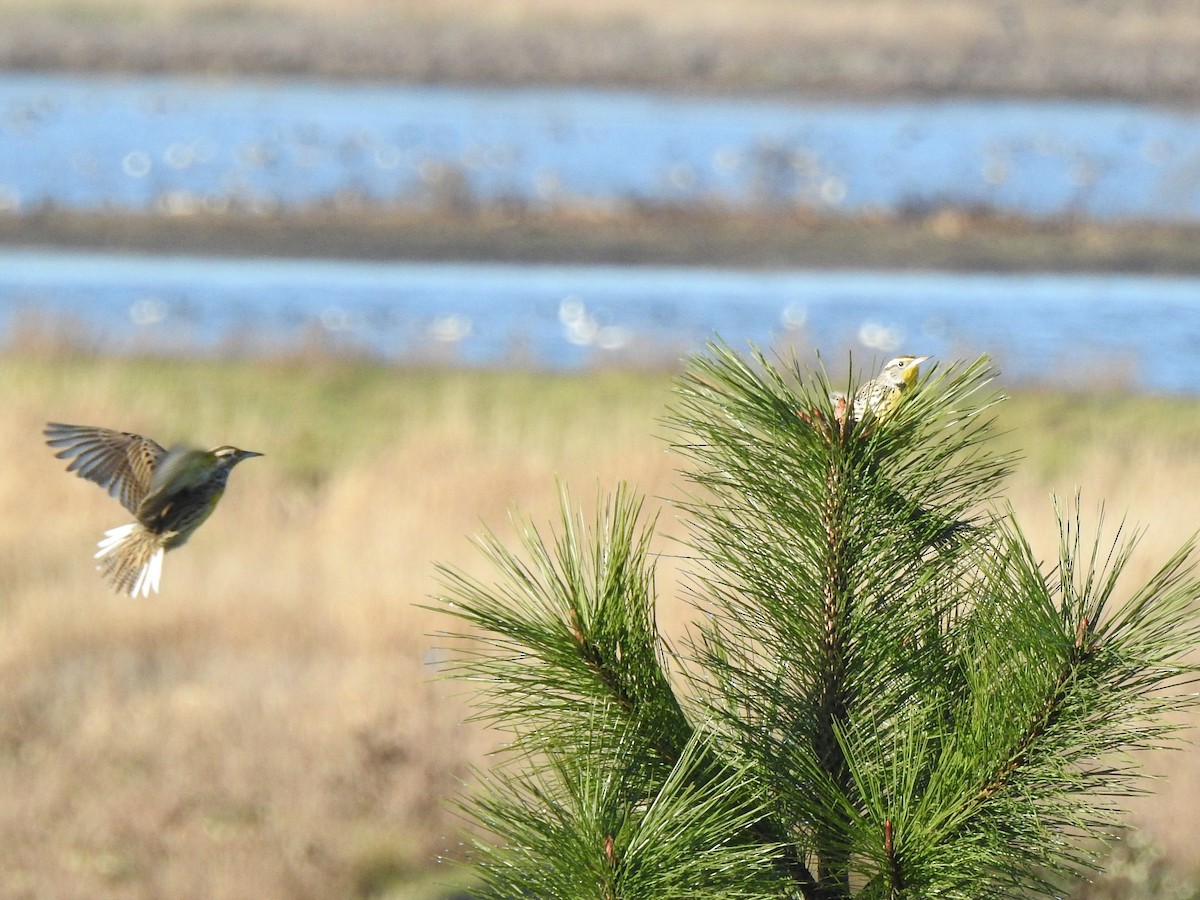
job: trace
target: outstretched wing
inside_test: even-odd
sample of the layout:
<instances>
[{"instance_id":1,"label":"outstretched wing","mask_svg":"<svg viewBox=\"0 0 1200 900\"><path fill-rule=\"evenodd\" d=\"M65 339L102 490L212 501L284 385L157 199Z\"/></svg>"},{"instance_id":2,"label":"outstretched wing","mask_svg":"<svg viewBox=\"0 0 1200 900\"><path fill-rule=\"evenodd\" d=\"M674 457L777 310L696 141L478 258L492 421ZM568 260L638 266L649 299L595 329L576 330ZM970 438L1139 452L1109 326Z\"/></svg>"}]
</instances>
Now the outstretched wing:
<instances>
[{"instance_id":1,"label":"outstretched wing","mask_svg":"<svg viewBox=\"0 0 1200 900\"><path fill-rule=\"evenodd\" d=\"M58 450L56 457L72 460L66 469L98 484L112 496L118 498L124 507L134 514L150 488L155 468L166 451L154 441L139 435L95 427L48 423L43 432L49 445Z\"/></svg>"}]
</instances>

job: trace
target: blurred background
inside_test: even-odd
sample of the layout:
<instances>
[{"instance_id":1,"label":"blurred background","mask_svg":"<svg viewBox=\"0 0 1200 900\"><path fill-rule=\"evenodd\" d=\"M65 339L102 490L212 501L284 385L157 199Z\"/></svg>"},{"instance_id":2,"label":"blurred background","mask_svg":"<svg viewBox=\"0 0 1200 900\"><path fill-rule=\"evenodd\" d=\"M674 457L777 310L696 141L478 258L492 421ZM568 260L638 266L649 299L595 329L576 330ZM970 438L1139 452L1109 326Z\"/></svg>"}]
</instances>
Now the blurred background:
<instances>
[{"instance_id":1,"label":"blurred background","mask_svg":"<svg viewBox=\"0 0 1200 900\"><path fill-rule=\"evenodd\" d=\"M435 680L442 618L418 606L436 595L435 560L486 575L467 538L487 525L508 536L514 506L543 523L554 512L557 477L586 499L626 478L651 498L664 539L685 535L669 502L684 490L660 425L681 360L716 333L738 348L751 340L844 373L872 369L897 351L934 355L942 364L987 352L1001 369L1003 445L1025 454L1007 495L1040 552L1056 546L1050 496L1082 490L1085 507L1147 526L1127 587L1136 588L1193 531L1200 437L1200 10L1189 0L493 0L0 0L0 381L10 426L0 430L0 670L0 894L15 897L467 897L458 820L446 803L499 740L464 721L463 687ZM93 542L127 517L104 493L66 474L39 437L45 420L101 425L210 446L228 442L267 454L238 470L217 515L165 568L162 596L136 602L109 594L92 569ZM1076 897L1195 897L1200 759L1189 749L1145 760L1164 779L1155 798L1129 801L1138 837L1102 886L1078 888ZM659 574L664 629L681 636L691 615L668 558Z\"/></svg>"}]
</instances>

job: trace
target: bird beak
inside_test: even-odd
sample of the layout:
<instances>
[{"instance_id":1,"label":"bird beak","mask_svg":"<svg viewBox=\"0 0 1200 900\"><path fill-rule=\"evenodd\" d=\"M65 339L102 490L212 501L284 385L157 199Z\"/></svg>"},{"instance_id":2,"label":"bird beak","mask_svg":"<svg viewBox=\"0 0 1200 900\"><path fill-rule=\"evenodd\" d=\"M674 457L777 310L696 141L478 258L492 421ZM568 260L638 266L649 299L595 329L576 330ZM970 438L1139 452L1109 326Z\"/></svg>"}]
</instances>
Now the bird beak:
<instances>
[{"instance_id":1,"label":"bird beak","mask_svg":"<svg viewBox=\"0 0 1200 900\"><path fill-rule=\"evenodd\" d=\"M245 450L241 450L238 459L239 462L245 459L264 456L264 454L258 452Z\"/></svg>"},{"instance_id":2,"label":"bird beak","mask_svg":"<svg viewBox=\"0 0 1200 900\"><path fill-rule=\"evenodd\" d=\"M914 366L918 366L932 358L932 356L926 356L918 357L913 360L912 365Z\"/></svg>"}]
</instances>

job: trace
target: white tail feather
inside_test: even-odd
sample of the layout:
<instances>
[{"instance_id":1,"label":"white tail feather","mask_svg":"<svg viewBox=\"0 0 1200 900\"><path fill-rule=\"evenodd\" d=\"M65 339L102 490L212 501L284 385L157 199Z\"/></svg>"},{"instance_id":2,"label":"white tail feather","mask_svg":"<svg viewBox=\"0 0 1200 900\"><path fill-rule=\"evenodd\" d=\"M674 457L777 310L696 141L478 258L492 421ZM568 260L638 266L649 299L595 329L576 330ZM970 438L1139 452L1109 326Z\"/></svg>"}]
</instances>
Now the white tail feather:
<instances>
[{"instance_id":1,"label":"white tail feather","mask_svg":"<svg viewBox=\"0 0 1200 900\"><path fill-rule=\"evenodd\" d=\"M130 596L136 597L139 593L148 598L151 592L158 593L164 554L164 550L159 548L141 570L130 592Z\"/></svg>"},{"instance_id":2,"label":"white tail feather","mask_svg":"<svg viewBox=\"0 0 1200 900\"><path fill-rule=\"evenodd\" d=\"M99 567L119 591L127 590L131 598L140 595L147 597L153 592L159 591L165 548L154 545L154 538L135 522L109 529L99 544L94 558L104 560Z\"/></svg>"},{"instance_id":3,"label":"white tail feather","mask_svg":"<svg viewBox=\"0 0 1200 900\"><path fill-rule=\"evenodd\" d=\"M100 558L107 555L118 547L137 527L137 523L131 523L107 530L105 536L97 545L99 549L94 558Z\"/></svg>"}]
</instances>

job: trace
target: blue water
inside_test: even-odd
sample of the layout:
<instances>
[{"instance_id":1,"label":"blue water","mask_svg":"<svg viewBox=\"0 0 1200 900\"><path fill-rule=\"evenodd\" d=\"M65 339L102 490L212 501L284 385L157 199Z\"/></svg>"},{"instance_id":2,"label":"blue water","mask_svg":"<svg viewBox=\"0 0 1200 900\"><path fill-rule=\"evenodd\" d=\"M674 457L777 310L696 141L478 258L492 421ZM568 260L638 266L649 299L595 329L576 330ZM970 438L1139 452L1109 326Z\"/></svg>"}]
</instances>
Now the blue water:
<instances>
[{"instance_id":1,"label":"blue water","mask_svg":"<svg viewBox=\"0 0 1200 900\"><path fill-rule=\"evenodd\" d=\"M982 204L1030 216L1071 215L1189 220L1200 216L1200 116L1195 112L1111 102L969 100L871 103L701 98L602 90L505 89L161 78L116 79L7 73L0 75L0 212L50 204L82 208L111 206L184 212L200 208L267 210L295 204L381 202L414 204L498 201L537 206L569 201L603 204L642 201L801 205L821 210L863 211L929 207L943 203Z\"/></svg>"},{"instance_id":2,"label":"blue water","mask_svg":"<svg viewBox=\"0 0 1200 900\"><path fill-rule=\"evenodd\" d=\"M900 350L952 359L988 353L998 361L1011 383L1042 379L1060 382L1064 371L1146 391L1195 393L1200 352L1200 279L1133 276L1017 275L851 271L755 271L597 266L545 266L155 257L28 251L0 253L0 334L10 340L21 328L62 329L111 352L275 352L306 344L341 347L399 361L436 359L481 366L521 364L562 370L612 362L665 362L699 349L715 332L739 347L749 340L820 350L836 364L848 348L866 362Z\"/></svg>"},{"instance_id":3,"label":"blue water","mask_svg":"<svg viewBox=\"0 0 1200 900\"><path fill-rule=\"evenodd\" d=\"M203 208L266 211L308 204L507 202L523 206L641 201L809 207L854 212L978 203L1030 216L1074 215L1175 220L1200 219L1200 114L1126 103L980 100L874 103L702 98L600 90L496 90L435 87L0 74L0 215L50 204L75 208L127 207L183 214ZM1200 280L1117 276L817 272L209 259L0 251L0 340L12 340L18 329L64 329L113 352L269 352L315 341L398 360L443 359L473 365L523 364L565 369L606 362L673 360L718 333L736 345L752 340L879 358L901 348L944 358L992 354L1012 379L1058 378L1073 371L1152 391L1194 392L1200 347Z\"/></svg>"}]
</instances>

